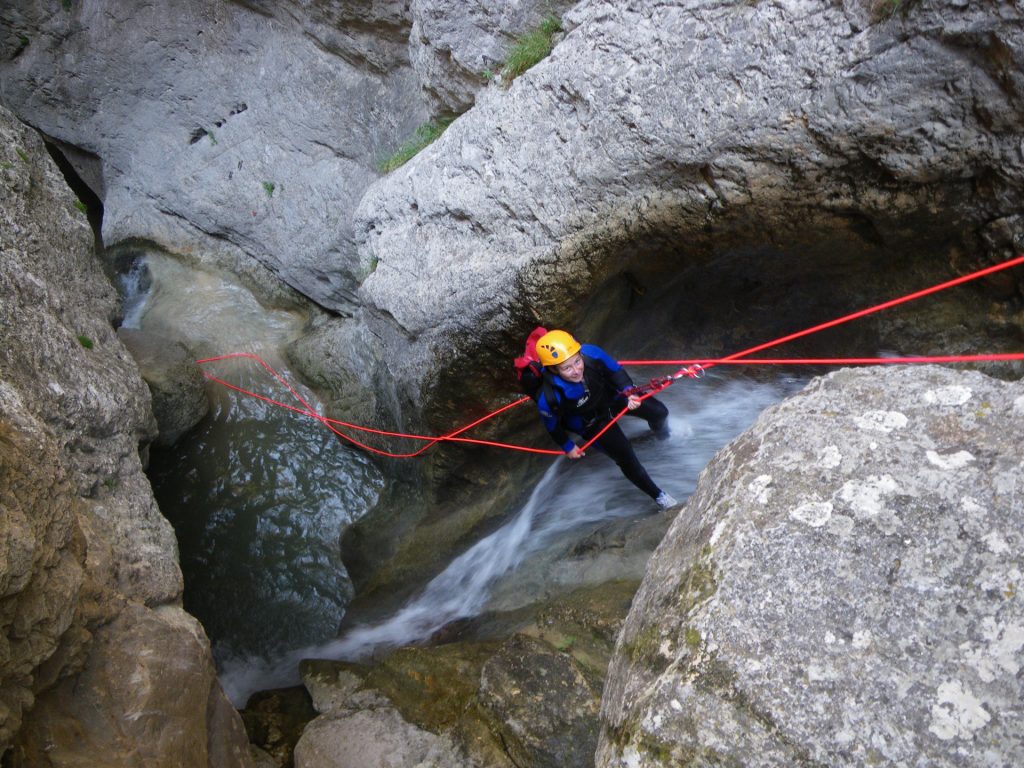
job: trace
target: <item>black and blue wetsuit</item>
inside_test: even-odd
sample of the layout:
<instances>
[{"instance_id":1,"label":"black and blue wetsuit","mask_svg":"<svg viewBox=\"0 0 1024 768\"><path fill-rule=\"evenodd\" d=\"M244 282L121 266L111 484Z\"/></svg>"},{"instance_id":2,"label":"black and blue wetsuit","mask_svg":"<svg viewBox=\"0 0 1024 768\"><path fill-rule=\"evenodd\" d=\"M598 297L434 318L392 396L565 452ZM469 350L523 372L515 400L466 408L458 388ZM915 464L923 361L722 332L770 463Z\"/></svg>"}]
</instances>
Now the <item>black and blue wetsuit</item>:
<instances>
[{"instance_id":1,"label":"black and blue wetsuit","mask_svg":"<svg viewBox=\"0 0 1024 768\"><path fill-rule=\"evenodd\" d=\"M570 431L589 441L626 405L625 390L634 385L628 373L610 356L600 348L589 344L582 344L580 352L584 360L584 374L582 382L568 382L550 368L546 369L537 404L544 425L556 443L568 454L575 446ZM616 422L594 444L614 460L628 480L656 500L661 492L640 463L624 434ZM646 420L658 436L667 436L668 409L654 398L646 398L638 408L626 413Z\"/></svg>"}]
</instances>

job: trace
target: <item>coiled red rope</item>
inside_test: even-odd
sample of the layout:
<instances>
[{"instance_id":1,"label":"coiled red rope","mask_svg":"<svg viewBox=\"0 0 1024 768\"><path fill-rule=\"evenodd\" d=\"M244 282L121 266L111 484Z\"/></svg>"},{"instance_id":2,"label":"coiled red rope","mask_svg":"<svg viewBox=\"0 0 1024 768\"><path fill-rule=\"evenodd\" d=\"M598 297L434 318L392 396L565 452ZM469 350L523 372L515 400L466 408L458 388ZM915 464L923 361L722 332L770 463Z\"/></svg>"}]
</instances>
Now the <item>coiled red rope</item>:
<instances>
[{"instance_id":1,"label":"coiled red rope","mask_svg":"<svg viewBox=\"0 0 1024 768\"><path fill-rule=\"evenodd\" d=\"M985 362L1024 360L1024 353L1002 353L963 355L894 357L822 358L750 358L753 354L938 292L1024 263L1024 254L1012 259L805 329L721 358L680 360L622 360L620 364L634 366L657 365L682 365L676 373L641 386L635 392L641 401L653 396L683 377L696 378L709 368L719 365L857 365ZM256 393L203 371L206 378L227 388L276 406L316 419L344 440L367 451L390 458L414 458L439 443L448 442L494 447L539 454L563 456L562 450L544 449L501 442L462 437L465 432L531 399L525 396L501 407L482 417L444 435L428 436L376 429L326 417L316 411L284 378L259 356L251 353L231 353L195 361L201 366L229 359L251 359L259 364L295 398L299 407ZM421 441L425 444L411 452L392 452L373 447L347 434L343 429L386 437ZM585 451L630 409L624 407L605 427L580 448Z\"/></svg>"}]
</instances>

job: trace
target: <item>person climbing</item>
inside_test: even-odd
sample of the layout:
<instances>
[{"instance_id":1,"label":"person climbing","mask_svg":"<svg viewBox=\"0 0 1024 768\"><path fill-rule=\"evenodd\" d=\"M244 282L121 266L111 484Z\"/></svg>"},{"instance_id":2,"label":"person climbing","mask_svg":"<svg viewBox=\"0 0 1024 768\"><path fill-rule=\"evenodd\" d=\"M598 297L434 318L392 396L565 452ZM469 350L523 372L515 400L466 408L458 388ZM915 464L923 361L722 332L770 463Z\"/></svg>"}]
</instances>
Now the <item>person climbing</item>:
<instances>
[{"instance_id":1,"label":"person climbing","mask_svg":"<svg viewBox=\"0 0 1024 768\"><path fill-rule=\"evenodd\" d=\"M544 333L536 342L536 353L544 367L543 380L536 397L538 410L545 428L570 459L578 459L585 455L568 433L573 432L588 441L601 431L623 407L628 407L628 415L645 419L658 439L668 439L668 407L652 397L642 400L635 394L625 394L633 385L631 378L618 362L597 346L579 343L571 334L561 329ZM614 423L593 443L616 462L625 477L665 509L677 504L677 500L656 485L640 462L618 423Z\"/></svg>"}]
</instances>

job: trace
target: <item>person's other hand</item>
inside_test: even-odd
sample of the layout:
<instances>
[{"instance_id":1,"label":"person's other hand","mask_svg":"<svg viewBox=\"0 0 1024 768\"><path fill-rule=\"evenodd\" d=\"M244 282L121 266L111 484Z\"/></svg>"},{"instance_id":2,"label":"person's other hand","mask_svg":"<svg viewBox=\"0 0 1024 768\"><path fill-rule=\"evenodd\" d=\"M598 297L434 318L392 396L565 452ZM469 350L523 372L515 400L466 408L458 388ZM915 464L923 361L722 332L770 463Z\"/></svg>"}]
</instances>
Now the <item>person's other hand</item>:
<instances>
[{"instance_id":1,"label":"person's other hand","mask_svg":"<svg viewBox=\"0 0 1024 768\"><path fill-rule=\"evenodd\" d=\"M627 402L627 406L628 410L633 410L637 408L641 405L641 401L638 395L629 395Z\"/></svg>"},{"instance_id":2,"label":"person's other hand","mask_svg":"<svg viewBox=\"0 0 1024 768\"><path fill-rule=\"evenodd\" d=\"M574 446L570 452L566 453L567 458L572 459L577 459L581 458L586 455L578 446Z\"/></svg>"}]
</instances>

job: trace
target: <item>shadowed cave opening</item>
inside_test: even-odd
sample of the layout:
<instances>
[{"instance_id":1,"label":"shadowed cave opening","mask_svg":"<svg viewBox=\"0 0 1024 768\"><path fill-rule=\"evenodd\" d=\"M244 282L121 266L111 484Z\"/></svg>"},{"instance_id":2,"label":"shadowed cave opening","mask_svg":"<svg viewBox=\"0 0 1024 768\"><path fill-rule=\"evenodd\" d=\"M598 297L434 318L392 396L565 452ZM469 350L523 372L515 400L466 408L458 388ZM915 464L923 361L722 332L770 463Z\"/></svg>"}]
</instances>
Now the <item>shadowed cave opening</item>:
<instances>
[{"instance_id":1,"label":"shadowed cave opening","mask_svg":"<svg viewBox=\"0 0 1024 768\"><path fill-rule=\"evenodd\" d=\"M56 141L41 134L46 149L83 207L93 234L95 251L99 254L103 253L104 247L102 232L104 209L102 199L83 177L69 157L71 152L88 165L98 169L100 165L99 158L84 151Z\"/></svg>"}]
</instances>

